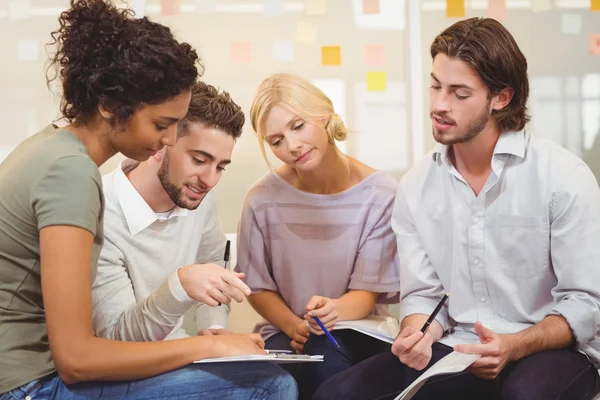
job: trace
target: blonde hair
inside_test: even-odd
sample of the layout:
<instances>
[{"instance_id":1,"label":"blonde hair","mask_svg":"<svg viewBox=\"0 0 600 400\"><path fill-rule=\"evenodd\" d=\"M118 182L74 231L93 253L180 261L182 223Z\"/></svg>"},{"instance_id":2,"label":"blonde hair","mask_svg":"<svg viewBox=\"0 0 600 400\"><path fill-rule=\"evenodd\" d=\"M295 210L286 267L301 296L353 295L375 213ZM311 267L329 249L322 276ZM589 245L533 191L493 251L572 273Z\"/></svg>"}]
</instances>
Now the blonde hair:
<instances>
[{"instance_id":1,"label":"blonde hair","mask_svg":"<svg viewBox=\"0 0 600 400\"><path fill-rule=\"evenodd\" d=\"M329 119L325 128L329 141L339 153L339 150L335 144L335 140L342 141L347 138L347 130L341 117L335 113L332 101L318 88L309 82L298 76L290 74L279 73L271 76L262 81L257 90L250 112L251 125L257 134L262 154L266 161L270 165L266 154L264 124L273 107L279 105L306 121L315 121Z\"/></svg>"}]
</instances>

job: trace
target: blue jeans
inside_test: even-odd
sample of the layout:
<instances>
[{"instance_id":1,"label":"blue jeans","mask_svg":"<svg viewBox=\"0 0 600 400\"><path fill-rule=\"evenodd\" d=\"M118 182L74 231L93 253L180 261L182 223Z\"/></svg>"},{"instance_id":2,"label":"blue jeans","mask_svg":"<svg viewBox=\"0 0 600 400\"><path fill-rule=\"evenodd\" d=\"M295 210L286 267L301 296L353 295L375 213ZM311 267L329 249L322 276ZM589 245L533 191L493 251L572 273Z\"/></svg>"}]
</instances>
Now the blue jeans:
<instances>
[{"instance_id":1,"label":"blue jeans","mask_svg":"<svg viewBox=\"0 0 600 400\"><path fill-rule=\"evenodd\" d=\"M0 400L22 400L29 396L34 400L60 400L109 399L113 400L126 399L137 400L160 399L183 400L191 399L214 400L295 400L297 395L296 385L292 377L276 365L267 363L247 363L200 364L192 365L156 376L140 380L125 382L89 382L67 385L55 374L29 383L21 387L0 395Z\"/></svg>"},{"instance_id":2,"label":"blue jeans","mask_svg":"<svg viewBox=\"0 0 600 400\"><path fill-rule=\"evenodd\" d=\"M412 399L418 400L441 399L483 400L587 400L592 398L596 391L595 385L598 373L586 356L571 349L563 349L537 353L510 364L502 372L499 377L493 380L484 380L467 372L431 377ZM432 348L432 358L426 369L417 371L404 365L390 351L373 357L331 378L320 387L314 395L313 400L392 400L428 368L453 350L452 348L436 342Z\"/></svg>"},{"instance_id":3,"label":"blue jeans","mask_svg":"<svg viewBox=\"0 0 600 400\"><path fill-rule=\"evenodd\" d=\"M338 350L325 335L311 335L305 345L303 354L318 355L324 355L324 363L309 363L287 364L281 365L297 380L299 391L299 400L309 400L317 388L329 378L376 354L390 351L391 345L358 332L351 330L336 330L331 332L340 346ZM291 338L281 332L266 340L266 349L293 350L290 345Z\"/></svg>"}]
</instances>

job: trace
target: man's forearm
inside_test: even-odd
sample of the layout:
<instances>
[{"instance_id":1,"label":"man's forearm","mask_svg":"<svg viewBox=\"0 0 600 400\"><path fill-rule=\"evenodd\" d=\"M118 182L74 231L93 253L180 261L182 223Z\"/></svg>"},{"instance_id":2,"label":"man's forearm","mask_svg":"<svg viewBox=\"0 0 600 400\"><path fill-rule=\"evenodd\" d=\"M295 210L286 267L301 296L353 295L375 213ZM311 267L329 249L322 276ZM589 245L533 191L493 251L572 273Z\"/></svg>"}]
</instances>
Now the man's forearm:
<instances>
[{"instance_id":1,"label":"man's forearm","mask_svg":"<svg viewBox=\"0 0 600 400\"><path fill-rule=\"evenodd\" d=\"M423 314L411 314L402 320L401 325L401 330L409 326L415 328L416 330L420 330L430 316ZM443 335L443 329L438 321L434 320L431 324L429 328L428 333L432 335L434 343L441 339Z\"/></svg>"},{"instance_id":2,"label":"man's forearm","mask_svg":"<svg viewBox=\"0 0 600 400\"><path fill-rule=\"evenodd\" d=\"M549 315L540 322L531 327L513 335L514 343L514 348L513 361L521 359L533 354L545 351L565 348L575 344L575 337L566 319L559 315Z\"/></svg>"}]
</instances>

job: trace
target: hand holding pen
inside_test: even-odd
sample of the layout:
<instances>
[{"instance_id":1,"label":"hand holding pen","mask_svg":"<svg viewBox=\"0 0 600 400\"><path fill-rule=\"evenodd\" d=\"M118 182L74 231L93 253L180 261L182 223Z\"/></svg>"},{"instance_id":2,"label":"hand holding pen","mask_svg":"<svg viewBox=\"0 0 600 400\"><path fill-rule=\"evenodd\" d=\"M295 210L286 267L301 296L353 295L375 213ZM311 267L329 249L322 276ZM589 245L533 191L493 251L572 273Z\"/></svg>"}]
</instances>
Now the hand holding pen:
<instances>
[{"instance_id":1,"label":"hand holding pen","mask_svg":"<svg viewBox=\"0 0 600 400\"><path fill-rule=\"evenodd\" d=\"M434 340L433 335L428 332L435 319L448 297L446 293L422 326L420 330L413 326L406 326L401 330L392 347L392 353L398 357L401 362L411 368L418 370L424 369L428 364L431 359L432 353L432 347ZM419 317L412 315L405 318L410 318Z\"/></svg>"},{"instance_id":2,"label":"hand holding pen","mask_svg":"<svg viewBox=\"0 0 600 400\"><path fill-rule=\"evenodd\" d=\"M323 327L330 331L338 320L338 313L336 309L335 302L330 298L319 296L313 296L308 303L306 307L307 312L304 316L304 319L308 321L310 332L316 335L322 335L326 333ZM322 326L315 320L318 319L322 324Z\"/></svg>"}]
</instances>

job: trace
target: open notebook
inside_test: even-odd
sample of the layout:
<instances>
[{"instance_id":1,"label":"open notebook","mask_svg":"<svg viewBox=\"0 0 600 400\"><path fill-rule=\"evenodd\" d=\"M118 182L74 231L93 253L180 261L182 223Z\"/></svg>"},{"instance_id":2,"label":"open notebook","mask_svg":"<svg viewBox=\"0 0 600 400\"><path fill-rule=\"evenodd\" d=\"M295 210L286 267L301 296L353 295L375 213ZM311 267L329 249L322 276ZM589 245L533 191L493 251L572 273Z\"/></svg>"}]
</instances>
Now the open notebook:
<instances>
[{"instance_id":1,"label":"open notebook","mask_svg":"<svg viewBox=\"0 0 600 400\"><path fill-rule=\"evenodd\" d=\"M440 375L452 374L464 371L467 368L481 356L477 354L469 354L457 352L452 352L437 362L418 378L399 395L393 400L410 400L426 382L430 377Z\"/></svg>"},{"instance_id":2,"label":"open notebook","mask_svg":"<svg viewBox=\"0 0 600 400\"><path fill-rule=\"evenodd\" d=\"M392 317L378 316L371 315L361 320L343 321L337 322L333 328L333 330L350 329L360 332L364 334L389 343L393 343L399 332L399 324L397 319Z\"/></svg>"},{"instance_id":3,"label":"open notebook","mask_svg":"<svg viewBox=\"0 0 600 400\"><path fill-rule=\"evenodd\" d=\"M271 353L264 355L253 355L239 356L215 358L209 358L193 362L195 363L214 363L237 362L269 362L279 364L315 362L323 362L325 356L321 355L302 355L283 353Z\"/></svg>"}]
</instances>

